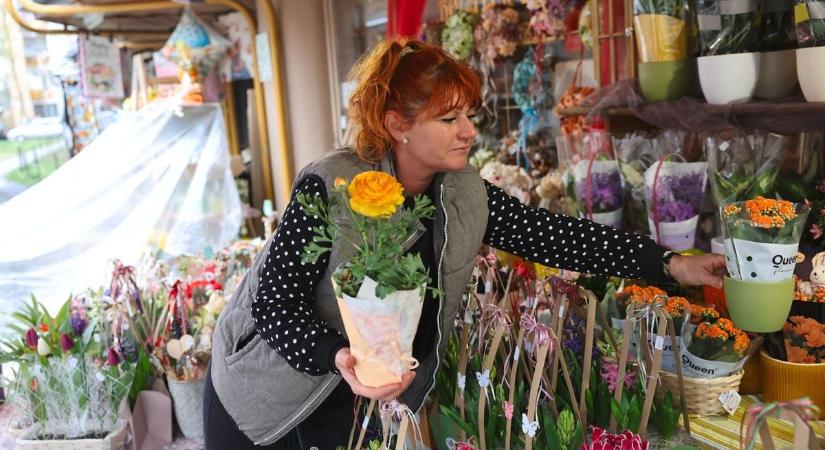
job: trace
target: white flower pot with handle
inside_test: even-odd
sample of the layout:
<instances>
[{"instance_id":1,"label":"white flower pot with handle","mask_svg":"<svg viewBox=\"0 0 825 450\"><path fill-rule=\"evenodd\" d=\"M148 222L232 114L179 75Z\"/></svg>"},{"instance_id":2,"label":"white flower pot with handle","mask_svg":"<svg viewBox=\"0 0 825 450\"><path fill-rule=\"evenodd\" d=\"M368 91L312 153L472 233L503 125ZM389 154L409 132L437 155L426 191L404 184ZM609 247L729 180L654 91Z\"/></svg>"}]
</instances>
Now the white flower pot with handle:
<instances>
[{"instance_id":1,"label":"white flower pot with handle","mask_svg":"<svg viewBox=\"0 0 825 450\"><path fill-rule=\"evenodd\" d=\"M703 93L709 104L724 104L747 101L752 98L756 87L761 65L761 53L745 53L698 57L697 62L700 82Z\"/></svg>"},{"instance_id":2,"label":"white flower pot with handle","mask_svg":"<svg viewBox=\"0 0 825 450\"><path fill-rule=\"evenodd\" d=\"M809 48L801 48L796 50L796 58L798 79L805 98L808 102L825 102L825 47L811 47Z\"/></svg>"},{"instance_id":3,"label":"white flower pot with handle","mask_svg":"<svg viewBox=\"0 0 825 450\"><path fill-rule=\"evenodd\" d=\"M795 92L798 81L797 76L796 49L789 49L780 51L764 52L761 55L760 69L754 96L758 98L769 99L775 99L790 96Z\"/></svg>"}]
</instances>

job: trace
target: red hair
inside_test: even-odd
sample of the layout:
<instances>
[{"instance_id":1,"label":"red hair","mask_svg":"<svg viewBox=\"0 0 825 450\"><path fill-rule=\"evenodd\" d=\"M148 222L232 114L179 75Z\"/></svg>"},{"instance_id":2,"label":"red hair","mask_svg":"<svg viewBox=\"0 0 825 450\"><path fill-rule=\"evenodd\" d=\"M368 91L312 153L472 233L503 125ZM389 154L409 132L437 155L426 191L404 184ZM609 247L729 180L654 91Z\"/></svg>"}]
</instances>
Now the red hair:
<instances>
[{"instance_id":1,"label":"red hair","mask_svg":"<svg viewBox=\"0 0 825 450\"><path fill-rule=\"evenodd\" d=\"M374 162L381 160L391 147L392 137L383 125L385 112L396 111L411 123L424 113L428 118L442 115L458 107L478 108L481 104L481 83L479 75L469 64L455 60L441 48L405 38L383 40L357 62L348 77L358 83L349 101L349 115L353 126L355 152L364 160Z\"/></svg>"}]
</instances>

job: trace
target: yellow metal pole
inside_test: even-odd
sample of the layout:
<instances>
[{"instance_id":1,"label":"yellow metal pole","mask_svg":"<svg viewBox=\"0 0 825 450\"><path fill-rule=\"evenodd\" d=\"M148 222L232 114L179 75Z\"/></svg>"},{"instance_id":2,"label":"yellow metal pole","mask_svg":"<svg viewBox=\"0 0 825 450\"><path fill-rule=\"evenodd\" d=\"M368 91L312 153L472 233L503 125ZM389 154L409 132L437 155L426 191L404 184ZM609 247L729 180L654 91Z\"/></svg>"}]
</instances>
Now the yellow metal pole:
<instances>
[{"instance_id":1,"label":"yellow metal pole","mask_svg":"<svg viewBox=\"0 0 825 450\"><path fill-rule=\"evenodd\" d=\"M227 6L239 12L247 22L252 36L252 51L255 98L258 124L261 130L262 158L262 170L264 179L265 198L274 198L274 194L269 157L269 141L264 102L263 88L260 81L255 38L257 31L256 25L252 16L244 6L233 0L207 0L206 4L218 4ZM19 0L21 6L25 9L36 14L54 16L71 16L88 13L120 13L153 11L167 9L182 9L185 5L168 1L145 1L111 4L85 5L80 4L64 5L45 5L32 0ZM276 95L280 100L276 103L276 111L284 111L283 102L283 86L280 74L280 61L278 57L278 49L274 34L270 30L270 53L272 57L273 73ZM281 142L288 144L286 136L286 117L280 117L278 121ZM290 161L288 145L282 145L279 151L282 161ZM271 4L267 3L264 7L268 22L274 21L274 11ZM291 171L291 164L282 167L282 174L290 175ZM288 187L287 193L291 187L291 176L281 182Z\"/></svg>"},{"instance_id":2,"label":"yellow metal pole","mask_svg":"<svg viewBox=\"0 0 825 450\"><path fill-rule=\"evenodd\" d=\"M40 28L28 23L26 19L22 17L14 6L12 0L5 0L5 6L12 19L20 26L26 30L42 34L51 34L74 35L80 34L101 35L135 36L159 38L168 37L170 33L140 30L133 30L129 29L123 30L90 30L82 28L78 28L73 30L49 29Z\"/></svg>"},{"instance_id":3,"label":"yellow metal pole","mask_svg":"<svg viewBox=\"0 0 825 450\"><path fill-rule=\"evenodd\" d=\"M275 95L275 101L276 123L278 135L279 170L281 187L285 197L289 196L294 176L291 156L292 152L290 135L287 120L288 115L286 109L283 69L281 57L280 36L275 12L271 0L260 0L256 3L262 6L263 18L266 22L273 74L273 84ZM287 205L281 205L283 209Z\"/></svg>"}]
</instances>

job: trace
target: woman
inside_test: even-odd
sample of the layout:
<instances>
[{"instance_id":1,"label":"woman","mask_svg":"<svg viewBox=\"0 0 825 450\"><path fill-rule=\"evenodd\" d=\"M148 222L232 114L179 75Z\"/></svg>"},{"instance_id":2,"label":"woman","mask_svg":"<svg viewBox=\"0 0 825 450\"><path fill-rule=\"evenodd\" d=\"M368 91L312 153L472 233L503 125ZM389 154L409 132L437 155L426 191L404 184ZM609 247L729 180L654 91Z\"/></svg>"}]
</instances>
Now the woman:
<instances>
[{"instance_id":1,"label":"woman","mask_svg":"<svg viewBox=\"0 0 825 450\"><path fill-rule=\"evenodd\" d=\"M215 333L212 363L205 393L204 423L207 449L273 448L332 449L347 442L354 421L354 395L377 399L399 398L416 412L432 388L446 342L443 337L453 322L482 242L541 264L573 270L661 282L671 277L680 283L720 285L725 263L719 255L687 257L672 254L646 237L525 206L484 180L468 164L468 154L476 134L472 119L481 102L480 79L469 65L455 61L439 48L408 40L383 41L357 64L352 75L359 83L349 102L355 133L354 149L335 150L305 168L296 179L292 199L269 246L220 317ZM293 197L298 192L328 197L336 177L350 178L368 169L390 172L404 185L406 195L429 194L438 211L408 242L406 251L419 253L444 296L439 300L426 297L412 353L421 365L396 385L368 389L357 381L330 279L332 270L347 259L346 248L337 247L314 264L302 262L300 255L312 236L312 228L322 224L317 217L307 216Z\"/></svg>"}]
</instances>

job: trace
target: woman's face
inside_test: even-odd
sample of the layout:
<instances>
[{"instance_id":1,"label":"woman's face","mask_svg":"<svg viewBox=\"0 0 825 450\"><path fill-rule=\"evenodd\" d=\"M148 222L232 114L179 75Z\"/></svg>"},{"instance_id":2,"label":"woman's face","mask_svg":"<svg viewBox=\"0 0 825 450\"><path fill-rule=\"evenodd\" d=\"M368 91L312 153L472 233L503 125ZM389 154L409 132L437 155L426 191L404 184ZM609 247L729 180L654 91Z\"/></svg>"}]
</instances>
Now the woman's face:
<instances>
[{"instance_id":1,"label":"woman's face","mask_svg":"<svg viewBox=\"0 0 825 450\"><path fill-rule=\"evenodd\" d=\"M404 135L409 141L405 144L400 144L397 150L404 153L404 159L415 163L423 169L434 173L444 171L456 171L465 168L468 163L468 155L472 144L477 134L475 126L472 120L477 111L462 106L439 116L425 118L421 118L414 123Z\"/></svg>"}]
</instances>

